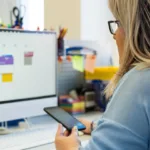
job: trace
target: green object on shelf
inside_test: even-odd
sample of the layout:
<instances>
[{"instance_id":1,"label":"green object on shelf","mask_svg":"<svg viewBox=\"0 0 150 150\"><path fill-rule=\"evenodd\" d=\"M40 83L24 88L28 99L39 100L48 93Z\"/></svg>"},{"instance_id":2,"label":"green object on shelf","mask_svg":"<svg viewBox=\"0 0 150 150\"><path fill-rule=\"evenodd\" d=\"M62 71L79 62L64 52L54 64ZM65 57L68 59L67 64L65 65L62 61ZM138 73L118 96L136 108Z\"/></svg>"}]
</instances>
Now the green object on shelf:
<instances>
[{"instance_id":1,"label":"green object on shelf","mask_svg":"<svg viewBox=\"0 0 150 150\"><path fill-rule=\"evenodd\" d=\"M72 56L72 60L73 66L74 69L79 71L82 72L84 71L83 58L83 56Z\"/></svg>"},{"instance_id":2,"label":"green object on shelf","mask_svg":"<svg viewBox=\"0 0 150 150\"><path fill-rule=\"evenodd\" d=\"M7 27L10 28L12 27L11 24L8 24Z\"/></svg>"}]
</instances>

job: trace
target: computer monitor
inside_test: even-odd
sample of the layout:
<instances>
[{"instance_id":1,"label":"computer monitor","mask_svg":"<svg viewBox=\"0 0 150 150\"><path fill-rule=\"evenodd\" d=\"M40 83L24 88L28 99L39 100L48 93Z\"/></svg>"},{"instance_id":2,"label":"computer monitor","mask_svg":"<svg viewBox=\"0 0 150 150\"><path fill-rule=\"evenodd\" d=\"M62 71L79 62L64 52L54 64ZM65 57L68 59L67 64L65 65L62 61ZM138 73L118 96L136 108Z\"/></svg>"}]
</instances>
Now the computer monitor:
<instances>
[{"instance_id":1,"label":"computer monitor","mask_svg":"<svg viewBox=\"0 0 150 150\"><path fill-rule=\"evenodd\" d=\"M56 66L57 42L57 38L55 32L48 32L28 31L16 30L0 29L0 122L30 117L45 114L42 108L46 107L57 106L56 77Z\"/></svg>"}]
</instances>

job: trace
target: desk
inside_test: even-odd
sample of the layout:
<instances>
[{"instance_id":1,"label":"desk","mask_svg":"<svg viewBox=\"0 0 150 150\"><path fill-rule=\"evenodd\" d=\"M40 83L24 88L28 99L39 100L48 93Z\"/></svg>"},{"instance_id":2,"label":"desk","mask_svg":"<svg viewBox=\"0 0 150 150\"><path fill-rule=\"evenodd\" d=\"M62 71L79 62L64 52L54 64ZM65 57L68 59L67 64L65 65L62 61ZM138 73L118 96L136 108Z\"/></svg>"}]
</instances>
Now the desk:
<instances>
[{"instance_id":1,"label":"desk","mask_svg":"<svg viewBox=\"0 0 150 150\"><path fill-rule=\"evenodd\" d=\"M94 120L95 120L99 119L102 115L102 113L98 112L91 112L93 113L89 112L91 113L87 113L76 118L84 118L91 121ZM27 150L53 150L55 147L54 142L53 144L49 144L37 147L29 149ZM82 136L80 138L81 141L89 140L90 138L90 136L86 135Z\"/></svg>"},{"instance_id":2,"label":"desk","mask_svg":"<svg viewBox=\"0 0 150 150\"><path fill-rule=\"evenodd\" d=\"M53 144L49 144L37 147L30 149L27 150L51 150L55 149L55 147L54 142ZM80 138L81 141L85 141L90 139L90 136L86 135L85 135L81 137Z\"/></svg>"}]
</instances>

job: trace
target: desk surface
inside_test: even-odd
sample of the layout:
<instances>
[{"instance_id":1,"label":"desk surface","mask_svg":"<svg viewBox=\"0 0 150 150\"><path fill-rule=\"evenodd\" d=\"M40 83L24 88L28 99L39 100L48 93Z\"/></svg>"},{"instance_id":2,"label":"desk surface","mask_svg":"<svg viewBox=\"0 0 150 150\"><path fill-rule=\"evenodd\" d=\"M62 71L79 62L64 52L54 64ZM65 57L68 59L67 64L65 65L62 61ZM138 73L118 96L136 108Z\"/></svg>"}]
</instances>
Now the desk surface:
<instances>
[{"instance_id":1,"label":"desk surface","mask_svg":"<svg viewBox=\"0 0 150 150\"><path fill-rule=\"evenodd\" d=\"M55 149L55 147L54 142L53 144L49 144L37 147L30 149L27 150L51 150ZM81 137L80 138L81 141L86 141L90 139L90 136L86 135L85 135Z\"/></svg>"},{"instance_id":2,"label":"desk surface","mask_svg":"<svg viewBox=\"0 0 150 150\"><path fill-rule=\"evenodd\" d=\"M88 120L96 120L100 118L102 114L103 113L97 112L89 112L91 113L87 113L83 115L76 117L79 118L84 118ZM40 146L33 148L27 150L51 150L55 149L55 147L54 142L53 144L49 144ZM86 135L82 136L80 138L81 141L89 140L90 138L90 136Z\"/></svg>"}]
</instances>

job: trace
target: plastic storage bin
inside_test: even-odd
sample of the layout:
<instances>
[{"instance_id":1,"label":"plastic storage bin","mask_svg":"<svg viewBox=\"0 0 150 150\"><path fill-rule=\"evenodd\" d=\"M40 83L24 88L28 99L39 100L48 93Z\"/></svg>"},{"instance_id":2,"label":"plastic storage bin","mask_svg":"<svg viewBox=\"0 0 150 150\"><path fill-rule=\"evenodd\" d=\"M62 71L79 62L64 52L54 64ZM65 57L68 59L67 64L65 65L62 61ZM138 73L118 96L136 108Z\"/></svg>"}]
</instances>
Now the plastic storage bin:
<instances>
[{"instance_id":1,"label":"plastic storage bin","mask_svg":"<svg viewBox=\"0 0 150 150\"><path fill-rule=\"evenodd\" d=\"M99 67L95 68L95 70L93 74L86 71L85 74L85 79L88 80L109 80L115 75L118 70L118 67Z\"/></svg>"}]
</instances>

